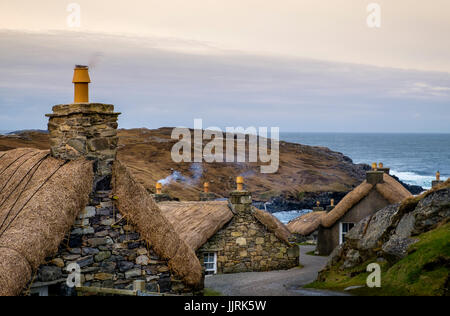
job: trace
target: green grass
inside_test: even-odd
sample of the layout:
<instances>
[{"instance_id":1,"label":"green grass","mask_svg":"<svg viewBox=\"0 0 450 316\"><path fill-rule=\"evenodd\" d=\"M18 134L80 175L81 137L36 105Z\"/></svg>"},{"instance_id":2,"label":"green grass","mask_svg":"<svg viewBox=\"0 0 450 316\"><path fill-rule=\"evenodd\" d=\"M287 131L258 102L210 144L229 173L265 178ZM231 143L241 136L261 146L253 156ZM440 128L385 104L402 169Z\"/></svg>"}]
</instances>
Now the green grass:
<instances>
[{"instance_id":1,"label":"green grass","mask_svg":"<svg viewBox=\"0 0 450 316\"><path fill-rule=\"evenodd\" d=\"M351 293L359 295L403 295L426 296L449 295L447 288L449 282L450 266L450 223L418 236L420 241L410 247L408 256L390 266L386 263L380 264L382 272L381 277L381 288L363 288L352 290ZM340 270L336 267L328 271L324 275L325 282L316 281L306 286L312 288L338 290L342 290L350 286L356 286L365 285L367 277L369 273L365 271L367 265L376 260L370 260L357 267L347 270Z\"/></svg>"},{"instance_id":2,"label":"green grass","mask_svg":"<svg viewBox=\"0 0 450 316\"><path fill-rule=\"evenodd\" d=\"M221 292L213 290L214 289L205 288L204 291L204 296L223 296Z\"/></svg>"}]
</instances>

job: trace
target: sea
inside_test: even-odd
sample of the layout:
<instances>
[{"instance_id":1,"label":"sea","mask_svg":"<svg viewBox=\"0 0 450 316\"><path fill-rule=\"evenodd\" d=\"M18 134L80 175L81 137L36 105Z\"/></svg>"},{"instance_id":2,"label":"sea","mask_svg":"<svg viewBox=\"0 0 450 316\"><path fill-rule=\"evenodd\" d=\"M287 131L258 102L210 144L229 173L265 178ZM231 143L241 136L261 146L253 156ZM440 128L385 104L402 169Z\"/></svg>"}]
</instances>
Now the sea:
<instances>
[{"instance_id":1,"label":"sea","mask_svg":"<svg viewBox=\"0 0 450 316\"><path fill-rule=\"evenodd\" d=\"M379 133L375 134L353 133L280 133L280 140L307 145L327 147L334 151L340 152L352 159L354 163L365 163L371 165L372 162L381 162L387 167L391 168L391 173L406 183L421 186L427 189L431 187L431 181L435 179L435 171L440 171L442 180L446 180L450 175L450 134L401 134ZM287 210L273 214L284 223L311 210Z\"/></svg>"}]
</instances>

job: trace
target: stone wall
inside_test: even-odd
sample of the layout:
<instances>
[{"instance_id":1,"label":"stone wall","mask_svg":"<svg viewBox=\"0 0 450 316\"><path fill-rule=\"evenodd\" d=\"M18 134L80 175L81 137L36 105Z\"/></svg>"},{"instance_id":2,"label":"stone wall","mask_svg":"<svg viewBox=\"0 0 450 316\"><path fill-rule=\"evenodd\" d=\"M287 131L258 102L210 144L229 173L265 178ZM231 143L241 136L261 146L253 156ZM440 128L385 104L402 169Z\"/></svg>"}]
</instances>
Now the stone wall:
<instances>
[{"instance_id":1,"label":"stone wall","mask_svg":"<svg viewBox=\"0 0 450 316\"><path fill-rule=\"evenodd\" d=\"M235 273L251 271L263 271L284 269L288 269L299 265L299 250L297 245L289 245L276 237L274 233L270 231L255 218L251 211L251 196L245 192L234 192L230 199L234 207L235 215L232 220L217 233L204 245L197 251L198 257L203 265L203 252L217 252L217 273Z\"/></svg>"},{"instance_id":2,"label":"stone wall","mask_svg":"<svg viewBox=\"0 0 450 316\"><path fill-rule=\"evenodd\" d=\"M140 236L131 224L117 212L110 197L111 191L97 191L93 196L90 203L79 215L67 239L61 243L58 254L52 258L48 258L47 263L39 268L33 283L31 289L47 285L57 286L56 292L50 293L56 295L75 295L74 289L69 289L65 283L68 273L65 269L71 263L78 263L81 269L81 276L82 286L86 286L121 289L132 289L134 280L144 280L146 284L146 290L150 292L175 293L191 293L181 281L171 274L166 261L160 259Z\"/></svg>"},{"instance_id":3,"label":"stone wall","mask_svg":"<svg viewBox=\"0 0 450 316\"><path fill-rule=\"evenodd\" d=\"M45 115L49 118L48 127L50 138L51 152L54 157L66 160L71 160L83 157L95 161L94 169L96 178L95 183L101 185L96 189L109 189L107 180L111 174L111 164L115 159L118 140L117 131L117 120L119 113L114 112L114 105L95 103L78 103L76 104L55 105L52 109L54 113Z\"/></svg>"}]
</instances>

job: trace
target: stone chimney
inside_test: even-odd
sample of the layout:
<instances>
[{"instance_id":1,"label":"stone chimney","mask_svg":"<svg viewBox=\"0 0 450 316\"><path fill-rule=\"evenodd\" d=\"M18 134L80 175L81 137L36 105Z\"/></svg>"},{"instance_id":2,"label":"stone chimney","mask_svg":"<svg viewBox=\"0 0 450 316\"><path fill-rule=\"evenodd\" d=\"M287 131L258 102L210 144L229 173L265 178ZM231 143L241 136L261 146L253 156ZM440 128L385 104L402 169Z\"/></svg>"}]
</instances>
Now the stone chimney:
<instances>
[{"instance_id":1,"label":"stone chimney","mask_svg":"<svg viewBox=\"0 0 450 316\"><path fill-rule=\"evenodd\" d=\"M366 181L371 184L374 185L379 184L377 183L382 183L384 182L383 177L384 171L379 171L378 168L377 163L373 162L375 163L372 163L372 170L366 172ZM382 163L381 166L383 166Z\"/></svg>"},{"instance_id":2,"label":"stone chimney","mask_svg":"<svg viewBox=\"0 0 450 316\"><path fill-rule=\"evenodd\" d=\"M230 195L230 202L233 206L233 210L238 213L241 212L251 212L252 202L252 198L250 192L244 189L244 181L243 177L240 176L236 178L237 189L231 192Z\"/></svg>"},{"instance_id":3,"label":"stone chimney","mask_svg":"<svg viewBox=\"0 0 450 316\"><path fill-rule=\"evenodd\" d=\"M200 201L211 201L216 199L215 193L209 192L209 182L205 182L203 186L203 191L204 192L200 193Z\"/></svg>"},{"instance_id":4,"label":"stone chimney","mask_svg":"<svg viewBox=\"0 0 450 316\"><path fill-rule=\"evenodd\" d=\"M155 185L155 194L152 194L153 199L158 203L160 202L167 201L171 201L173 200L170 195L166 193L162 193L162 189L163 187L162 183L158 182Z\"/></svg>"},{"instance_id":5,"label":"stone chimney","mask_svg":"<svg viewBox=\"0 0 450 316\"><path fill-rule=\"evenodd\" d=\"M320 201L316 201L316 207L313 208L314 213L316 211L322 211L324 210L323 207L320 206Z\"/></svg>"},{"instance_id":6,"label":"stone chimney","mask_svg":"<svg viewBox=\"0 0 450 316\"><path fill-rule=\"evenodd\" d=\"M433 188L444 182L444 180L443 182L440 178L440 173L438 170L436 173L436 179L432 181L432 186Z\"/></svg>"},{"instance_id":7,"label":"stone chimney","mask_svg":"<svg viewBox=\"0 0 450 316\"><path fill-rule=\"evenodd\" d=\"M380 171L381 171L389 175L390 173L390 168L384 167L383 163L381 161L378 165L378 166L377 170Z\"/></svg>"},{"instance_id":8,"label":"stone chimney","mask_svg":"<svg viewBox=\"0 0 450 316\"><path fill-rule=\"evenodd\" d=\"M74 84L74 103L57 105L52 108L53 113L45 115L49 118L48 124L48 128L50 139L51 153L54 157L65 160L73 160L83 157L94 161L94 171L95 175L94 186L94 190L110 190L111 166L116 157L117 147L118 141L117 130L118 125L117 121L120 113L114 112L114 106L109 104L97 103L89 103L89 97L88 84L90 83L90 79L87 66L81 66L77 65L74 70L73 82Z\"/></svg>"}]
</instances>

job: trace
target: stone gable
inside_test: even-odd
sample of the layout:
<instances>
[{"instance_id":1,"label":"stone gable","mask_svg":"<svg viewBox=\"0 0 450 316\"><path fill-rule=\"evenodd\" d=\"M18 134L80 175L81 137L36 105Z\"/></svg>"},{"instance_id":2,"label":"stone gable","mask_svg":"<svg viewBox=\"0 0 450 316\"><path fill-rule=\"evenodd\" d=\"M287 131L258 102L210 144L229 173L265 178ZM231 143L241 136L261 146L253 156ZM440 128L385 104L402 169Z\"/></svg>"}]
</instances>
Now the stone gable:
<instances>
[{"instance_id":1,"label":"stone gable","mask_svg":"<svg viewBox=\"0 0 450 316\"><path fill-rule=\"evenodd\" d=\"M277 237L255 218L251 210L251 196L240 193L230 198L235 209L235 214L231 221L220 230L201 247L197 252L198 257L203 265L203 253L208 252L217 252L217 273L232 273L289 269L299 265L299 254L297 245L288 245Z\"/></svg>"},{"instance_id":2,"label":"stone gable","mask_svg":"<svg viewBox=\"0 0 450 316\"><path fill-rule=\"evenodd\" d=\"M24 294L27 294L35 288L49 285L53 287L53 294L62 295L74 295L76 290L67 287L66 282L69 273L65 270L70 263L77 263L81 269L81 286L123 289L132 290L134 280L145 280L145 290L150 292L173 293L187 293L191 292L178 278L172 275L165 260L161 260L148 244L141 239L140 235L130 223L117 212L110 197L111 191L96 192L89 204L79 215L70 233L60 246L57 255L48 259L46 264L42 265L38 270L32 284Z\"/></svg>"}]
</instances>

